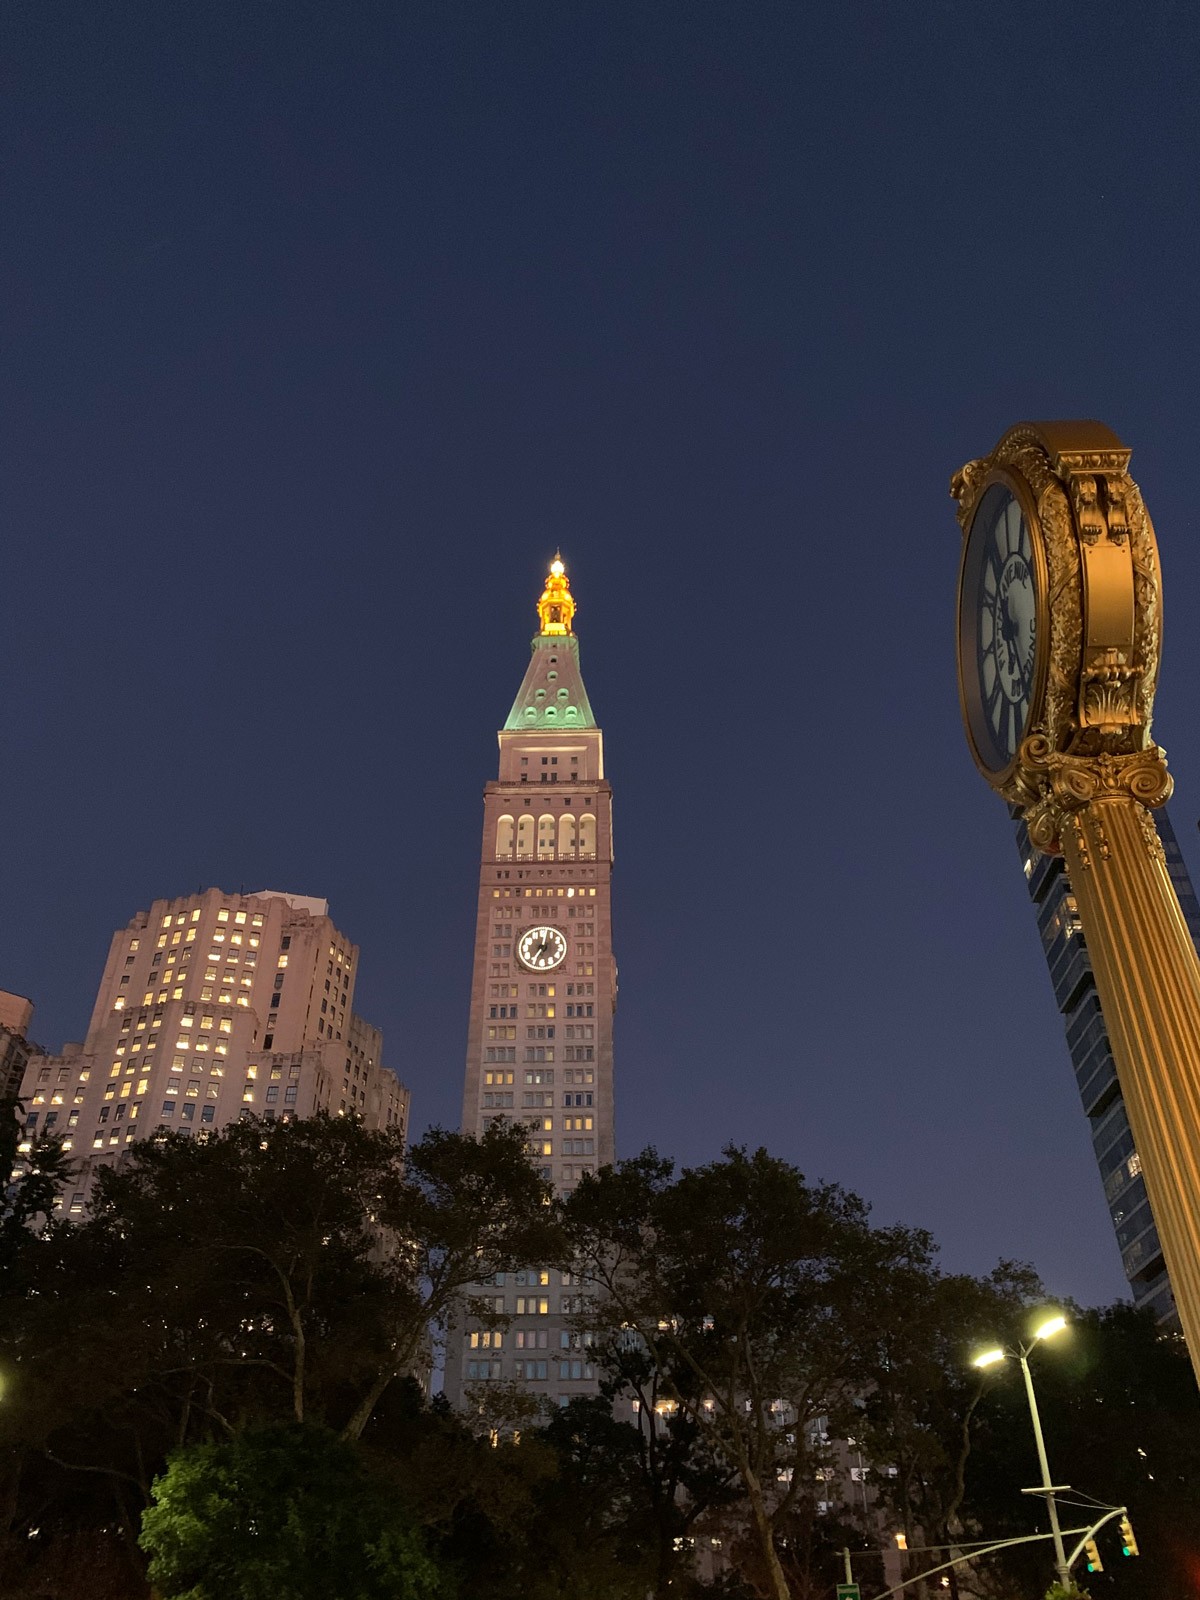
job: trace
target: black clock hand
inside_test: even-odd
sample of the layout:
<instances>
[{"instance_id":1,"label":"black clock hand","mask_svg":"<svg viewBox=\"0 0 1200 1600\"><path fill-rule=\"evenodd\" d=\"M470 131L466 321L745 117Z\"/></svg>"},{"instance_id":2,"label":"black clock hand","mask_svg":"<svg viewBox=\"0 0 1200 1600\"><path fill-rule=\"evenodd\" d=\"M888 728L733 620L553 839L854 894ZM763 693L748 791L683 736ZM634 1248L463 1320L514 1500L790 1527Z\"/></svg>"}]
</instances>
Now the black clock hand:
<instances>
[{"instance_id":1,"label":"black clock hand","mask_svg":"<svg viewBox=\"0 0 1200 1600\"><path fill-rule=\"evenodd\" d=\"M1006 647L1009 673L1014 674L1019 673L1019 665L1015 643L1015 639L1017 630L1015 621L1011 616L1006 600L1000 606L1001 630L1001 635Z\"/></svg>"}]
</instances>

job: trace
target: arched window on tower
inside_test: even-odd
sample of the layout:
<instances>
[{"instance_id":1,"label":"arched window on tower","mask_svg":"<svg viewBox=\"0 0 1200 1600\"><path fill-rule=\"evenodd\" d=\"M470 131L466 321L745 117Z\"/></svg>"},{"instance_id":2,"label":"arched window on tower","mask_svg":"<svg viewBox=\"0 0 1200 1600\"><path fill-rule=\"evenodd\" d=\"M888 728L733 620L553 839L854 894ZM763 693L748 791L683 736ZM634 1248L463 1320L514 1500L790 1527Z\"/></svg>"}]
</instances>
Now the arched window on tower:
<instances>
[{"instance_id":1,"label":"arched window on tower","mask_svg":"<svg viewBox=\"0 0 1200 1600\"><path fill-rule=\"evenodd\" d=\"M538 859L552 858L554 854L555 840L555 821L553 815L545 814L538 818L537 847Z\"/></svg>"},{"instance_id":2,"label":"arched window on tower","mask_svg":"<svg viewBox=\"0 0 1200 1600\"><path fill-rule=\"evenodd\" d=\"M585 814L580 817L579 836L579 853L581 857L594 859L596 852L596 817L591 814Z\"/></svg>"},{"instance_id":3,"label":"arched window on tower","mask_svg":"<svg viewBox=\"0 0 1200 1600\"><path fill-rule=\"evenodd\" d=\"M502 815L497 821L496 842L496 858L511 858L513 853L514 835L514 818L510 815Z\"/></svg>"},{"instance_id":4,"label":"arched window on tower","mask_svg":"<svg viewBox=\"0 0 1200 1600\"><path fill-rule=\"evenodd\" d=\"M576 848L576 820L572 814L567 813L560 817L558 825L558 854L560 858L564 858L574 856Z\"/></svg>"},{"instance_id":5,"label":"arched window on tower","mask_svg":"<svg viewBox=\"0 0 1200 1600\"><path fill-rule=\"evenodd\" d=\"M524 814L519 818L517 826L517 859L532 859L534 852L534 820L531 814Z\"/></svg>"}]
</instances>

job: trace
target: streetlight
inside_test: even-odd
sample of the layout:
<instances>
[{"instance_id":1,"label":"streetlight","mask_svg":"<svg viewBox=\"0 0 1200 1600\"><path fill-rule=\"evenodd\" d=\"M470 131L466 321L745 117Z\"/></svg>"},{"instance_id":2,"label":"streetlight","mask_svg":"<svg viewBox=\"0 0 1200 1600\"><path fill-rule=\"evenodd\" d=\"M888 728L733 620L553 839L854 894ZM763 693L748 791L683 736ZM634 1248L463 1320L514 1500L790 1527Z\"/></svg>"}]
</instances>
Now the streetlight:
<instances>
[{"instance_id":1,"label":"streetlight","mask_svg":"<svg viewBox=\"0 0 1200 1600\"><path fill-rule=\"evenodd\" d=\"M1070 1572L1058 1517L1054 1486L1051 1480L1044 1440L1028 1357L1038 1343L1063 1331L1067 1326L1066 1317L1055 1313L1039 1325L1028 1344L1013 1349L997 1346L984 1351L974 1359L974 1366L985 1369L1007 1359L1018 1360L1023 1373L1042 1477L1041 1489L1047 1503L1055 1554L1055 1564L1061 1586L1070 1589Z\"/></svg>"}]
</instances>

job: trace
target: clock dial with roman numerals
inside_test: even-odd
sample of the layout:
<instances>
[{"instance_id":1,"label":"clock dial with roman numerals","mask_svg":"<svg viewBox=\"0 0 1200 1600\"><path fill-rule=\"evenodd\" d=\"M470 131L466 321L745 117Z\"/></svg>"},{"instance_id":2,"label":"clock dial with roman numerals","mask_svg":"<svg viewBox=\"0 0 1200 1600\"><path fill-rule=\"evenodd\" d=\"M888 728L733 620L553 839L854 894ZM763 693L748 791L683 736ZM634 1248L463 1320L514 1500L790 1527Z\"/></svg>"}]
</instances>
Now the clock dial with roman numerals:
<instances>
[{"instance_id":1,"label":"clock dial with roman numerals","mask_svg":"<svg viewBox=\"0 0 1200 1600\"><path fill-rule=\"evenodd\" d=\"M960 669L968 727L976 754L986 768L997 773L1010 765L1029 726L1038 662L1038 614L1037 571L1031 530L1021 505L1006 485L994 483L986 490L975 513L968 537L959 599Z\"/></svg>"}]
</instances>

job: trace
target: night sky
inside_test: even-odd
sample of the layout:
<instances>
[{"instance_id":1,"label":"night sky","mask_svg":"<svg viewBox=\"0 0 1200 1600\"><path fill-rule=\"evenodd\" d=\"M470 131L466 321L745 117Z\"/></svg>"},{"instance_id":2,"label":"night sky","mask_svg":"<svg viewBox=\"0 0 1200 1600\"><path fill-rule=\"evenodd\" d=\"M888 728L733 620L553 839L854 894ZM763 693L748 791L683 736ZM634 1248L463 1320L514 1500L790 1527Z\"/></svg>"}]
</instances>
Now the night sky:
<instances>
[{"instance_id":1,"label":"night sky","mask_svg":"<svg viewBox=\"0 0 1200 1600\"><path fill-rule=\"evenodd\" d=\"M732 1140L769 1149L867 1196L878 1218L930 1226L950 1268L986 1271L1000 1255L1033 1261L1054 1292L1102 1303L1125 1286L1008 819L967 756L954 685L954 598L960 541L947 481L1021 418L1096 415L1124 437L1161 539L1168 631L1156 726L1177 779L1171 815L1198 868L1200 647L1196 481L1198 16L1195 4L368 3L23 4L7 7L3 560L0 985L36 1000L35 1036L52 1050L83 1034L112 931L153 900L215 884L321 895L362 953L357 1009L385 1030L385 1059L413 1090L413 1129L459 1121L483 786L525 665L545 563L561 543L577 599L583 669L615 789L618 1151L650 1144L694 1164Z\"/></svg>"}]
</instances>

